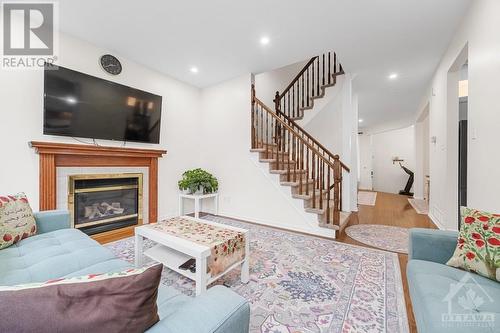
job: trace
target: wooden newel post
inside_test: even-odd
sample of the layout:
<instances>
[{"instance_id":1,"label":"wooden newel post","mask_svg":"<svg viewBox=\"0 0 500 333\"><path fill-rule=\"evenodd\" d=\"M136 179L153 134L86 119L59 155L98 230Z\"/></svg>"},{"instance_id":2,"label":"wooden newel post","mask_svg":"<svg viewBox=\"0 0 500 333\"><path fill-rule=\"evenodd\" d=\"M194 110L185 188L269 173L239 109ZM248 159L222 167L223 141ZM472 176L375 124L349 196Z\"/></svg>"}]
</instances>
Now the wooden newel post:
<instances>
[{"instance_id":1,"label":"wooden newel post","mask_svg":"<svg viewBox=\"0 0 500 333\"><path fill-rule=\"evenodd\" d=\"M275 104L275 110L278 115L280 114L277 112L280 108L280 96L279 91L276 91L275 95L275 99L273 100Z\"/></svg>"},{"instance_id":2,"label":"wooden newel post","mask_svg":"<svg viewBox=\"0 0 500 333\"><path fill-rule=\"evenodd\" d=\"M334 171L333 169L334 175L334 201L333 224L339 226L340 222L341 200L341 189L342 175L341 164L339 159L339 155L334 155Z\"/></svg>"},{"instance_id":3,"label":"wooden newel post","mask_svg":"<svg viewBox=\"0 0 500 333\"><path fill-rule=\"evenodd\" d=\"M276 91L274 100L273 100L275 104L275 112L278 117L280 117L280 96L279 91ZM275 143L277 144L279 142L281 134L281 127L276 121L275 127L275 131L276 135L275 136Z\"/></svg>"}]
</instances>

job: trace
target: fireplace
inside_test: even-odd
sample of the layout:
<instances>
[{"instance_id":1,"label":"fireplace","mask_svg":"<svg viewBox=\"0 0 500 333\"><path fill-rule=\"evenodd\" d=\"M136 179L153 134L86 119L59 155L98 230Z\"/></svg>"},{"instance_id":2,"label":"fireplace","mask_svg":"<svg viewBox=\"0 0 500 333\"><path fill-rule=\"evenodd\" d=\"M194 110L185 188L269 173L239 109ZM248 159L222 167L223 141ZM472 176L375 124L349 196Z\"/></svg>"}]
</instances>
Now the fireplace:
<instances>
[{"instance_id":1,"label":"fireplace","mask_svg":"<svg viewBox=\"0 0 500 333\"><path fill-rule=\"evenodd\" d=\"M137 225L142 223L143 175L136 173L125 173L121 174L97 174L75 175L69 176L68 206L70 213L72 226L90 235Z\"/></svg>"}]
</instances>

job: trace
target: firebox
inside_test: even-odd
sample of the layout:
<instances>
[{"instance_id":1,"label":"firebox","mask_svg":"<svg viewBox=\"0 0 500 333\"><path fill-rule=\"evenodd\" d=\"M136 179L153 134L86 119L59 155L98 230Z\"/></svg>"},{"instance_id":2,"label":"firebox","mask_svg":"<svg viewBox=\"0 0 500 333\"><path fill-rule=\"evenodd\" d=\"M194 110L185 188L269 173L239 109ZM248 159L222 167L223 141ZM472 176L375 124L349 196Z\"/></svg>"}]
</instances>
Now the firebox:
<instances>
[{"instance_id":1,"label":"firebox","mask_svg":"<svg viewBox=\"0 0 500 333\"><path fill-rule=\"evenodd\" d=\"M125 173L121 174L96 174L74 175L69 176L68 206L70 213L72 226L90 235L135 225L142 224L143 175L138 173Z\"/></svg>"}]
</instances>

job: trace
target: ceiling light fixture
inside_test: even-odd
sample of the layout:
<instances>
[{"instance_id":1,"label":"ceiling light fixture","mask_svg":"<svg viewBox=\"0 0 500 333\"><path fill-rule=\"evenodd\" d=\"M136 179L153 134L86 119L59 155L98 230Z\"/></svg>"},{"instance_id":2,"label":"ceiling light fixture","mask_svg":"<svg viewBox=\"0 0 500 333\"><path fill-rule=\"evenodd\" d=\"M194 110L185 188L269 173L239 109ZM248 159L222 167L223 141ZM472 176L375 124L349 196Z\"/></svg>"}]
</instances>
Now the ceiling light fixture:
<instances>
[{"instance_id":1,"label":"ceiling light fixture","mask_svg":"<svg viewBox=\"0 0 500 333\"><path fill-rule=\"evenodd\" d=\"M391 73L388 77L389 79L394 80L398 78L398 74L396 73Z\"/></svg>"},{"instance_id":2,"label":"ceiling light fixture","mask_svg":"<svg viewBox=\"0 0 500 333\"><path fill-rule=\"evenodd\" d=\"M198 71L199 71L197 67L191 67L190 70L192 73L198 73Z\"/></svg>"},{"instance_id":3,"label":"ceiling light fixture","mask_svg":"<svg viewBox=\"0 0 500 333\"><path fill-rule=\"evenodd\" d=\"M269 44L270 42L270 38L266 36L262 36L264 37L261 37L260 42L260 44L264 46Z\"/></svg>"},{"instance_id":4,"label":"ceiling light fixture","mask_svg":"<svg viewBox=\"0 0 500 333\"><path fill-rule=\"evenodd\" d=\"M361 123L363 122L363 119L359 119L358 122Z\"/></svg>"}]
</instances>

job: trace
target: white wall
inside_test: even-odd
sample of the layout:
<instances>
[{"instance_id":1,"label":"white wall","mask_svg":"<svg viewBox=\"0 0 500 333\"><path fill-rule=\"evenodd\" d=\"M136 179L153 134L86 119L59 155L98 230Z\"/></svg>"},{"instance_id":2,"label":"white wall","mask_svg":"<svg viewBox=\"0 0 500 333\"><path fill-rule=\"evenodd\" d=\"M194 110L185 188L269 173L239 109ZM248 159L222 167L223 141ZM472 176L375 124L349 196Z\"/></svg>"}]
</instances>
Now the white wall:
<instances>
[{"instance_id":1,"label":"white wall","mask_svg":"<svg viewBox=\"0 0 500 333\"><path fill-rule=\"evenodd\" d=\"M429 107L427 106L417 120L415 127L415 151L416 161L415 170L414 197L418 199L424 199L425 182L426 176L429 175L429 151L430 147L429 126Z\"/></svg>"},{"instance_id":2,"label":"white wall","mask_svg":"<svg viewBox=\"0 0 500 333\"><path fill-rule=\"evenodd\" d=\"M149 144L127 143L127 147L159 148L168 150L167 155L159 161L159 218L177 215L178 203L177 181L186 169L201 167L213 173L220 180L220 214L319 234L334 233L331 229L318 228L317 223L311 224L310 214L298 209L295 201L262 170L261 166L250 152L250 74L201 90L161 74L117 55L123 66L123 72L118 76L111 76L102 71L97 61L102 54L114 52L61 33L58 65L157 94L163 96L161 137L159 145ZM26 192L34 209L38 211L38 157L27 143L33 140L78 143L75 139L43 135L43 70L29 71L0 71L0 100L3 104L1 108L0 137L2 144L2 159L0 177L0 189L2 193ZM289 82L304 64L296 64L288 69L288 76L282 76L282 82ZM99 145L122 146L122 142L98 140ZM350 159L352 152L343 148ZM345 186L347 192L351 193L351 187ZM273 89L269 89L271 98Z\"/></svg>"},{"instance_id":3,"label":"white wall","mask_svg":"<svg viewBox=\"0 0 500 333\"><path fill-rule=\"evenodd\" d=\"M171 78L167 77L145 67L118 56L123 66L123 71L118 77L111 76L102 71L98 63L99 56L110 51L71 37L60 34L60 44L59 65L157 94L163 96L161 139L159 145L126 143L131 147L160 148L168 150L168 154L159 161L159 217L177 214L177 181L184 170L199 165L198 145L199 139L196 134L199 126L200 90ZM71 138L48 136L42 135L43 115L43 70L33 70L4 71L0 70L0 100L2 104L0 110L0 142L2 142L2 153L0 175L0 192L7 193L26 192L34 210L38 210L38 157L33 149L28 147L28 142L32 140L79 143ZM100 145L120 145L124 143L99 140Z\"/></svg>"},{"instance_id":4,"label":"white wall","mask_svg":"<svg viewBox=\"0 0 500 333\"><path fill-rule=\"evenodd\" d=\"M500 203L498 191L500 187L500 156L498 152L500 120L500 98L498 98L500 71L500 39L497 34L500 29L500 0L474 0L464 20L450 44L439 65L429 88L429 93L422 99L422 106L430 100L430 136L436 136L437 142L430 147L430 175L431 183L430 206L430 216L440 227L448 229L457 229L456 211L457 209L456 190L454 182L446 177L450 170L456 170L458 161L448 159L448 152L458 150L458 142L447 142L447 132L453 129L449 126L448 101L448 73L461 51L468 45L469 102L468 115L469 134L468 149L468 206L496 213L500 213ZM448 200L454 200L455 206L449 206Z\"/></svg>"},{"instance_id":5,"label":"white wall","mask_svg":"<svg viewBox=\"0 0 500 333\"><path fill-rule=\"evenodd\" d=\"M352 94L352 77L348 74L340 77L336 85L325 90L325 97L315 100L313 109L304 111L304 118L296 122L334 154L338 154L343 162L351 169L351 173L343 172L343 187L342 202L346 211L357 211L357 168L358 150L357 136L358 128L357 113L358 108L357 97ZM307 61L303 61L275 70L255 75L256 96L274 110L274 100L276 90L282 91L300 71Z\"/></svg>"},{"instance_id":6,"label":"white wall","mask_svg":"<svg viewBox=\"0 0 500 333\"><path fill-rule=\"evenodd\" d=\"M352 94L352 78L350 74L346 74L339 78L335 86L327 88L324 97L315 101L313 109L305 111L305 117L297 122L301 126L331 152L340 156L340 160L350 168L350 173L343 171L343 210L348 211L357 211L357 171L358 163L358 101L357 96Z\"/></svg>"},{"instance_id":7,"label":"white wall","mask_svg":"<svg viewBox=\"0 0 500 333\"><path fill-rule=\"evenodd\" d=\"M358 119L358 96L353 94L352 85L353 78L351 74L345 74L341 92L340 95L342 99L342 107L341 111L342 115L341 129L332 127L332 131L338 130L342 130L342 148L339 154L341 161L350 168L350 172L343 171L342 180L343 184L342 191L342 197L343 205L342 210L347 211L357 211L357 205L358 153L358 132L359 128Z\"/></svg>"},{"instance_id":8,"label":"white wall","mask_svg":"<svg viewBox=\"0 0 500 333\"><path fill-rule=\"evenodd\" d=\"M380 133L372 135L373 163L373 189L376 191L392 193L397 193L404 188L408 179L408 175L404 172L398 164L393 164L392 160L396 156L404 160L403 165L415 173L415 141L414 126L410 126L402 129L394 130Z\"/></svg>"},{"instance_id":9,"label":"white wall","mask_svg":"<svg viewBox=\"0 0 500 333\"><path fill-rule=\"evenodd\" d=\"M306 131L312 135L333 154L342 154L342 142L343 138L342 117L342 94L330 89L327 93L336 93L336 98L333 98L319 110L307 110L304 112L309 113L316 112L313 118L305 125L300 121L298 122ZM316 107L318 103L315 103L315 109Z\"/></svg>"},{"instance_id":10,"label":"white wall","mask_svg":"<svg viewBox=\"0 0 500 333\"><path fill-rule=\"evenodd\" d=\"M250 122L251 110L250 97L251 75L249 74L202 90L201 99L202 113L199 145L198 149L201 153L201 166L218 177L220 198L219 207L219 214L226 216L313 233L328 232L333 235L331 230L318 227L317 219L313 224L305 217L303 207L297 208L293 203L291 196L284 194L277 180L269 175L268 171L262 169L263 164L258 162L256 153L250 153ZM207 210L211 208L210 202L206 204Z\"/></svg>"}]
</instances>

